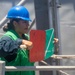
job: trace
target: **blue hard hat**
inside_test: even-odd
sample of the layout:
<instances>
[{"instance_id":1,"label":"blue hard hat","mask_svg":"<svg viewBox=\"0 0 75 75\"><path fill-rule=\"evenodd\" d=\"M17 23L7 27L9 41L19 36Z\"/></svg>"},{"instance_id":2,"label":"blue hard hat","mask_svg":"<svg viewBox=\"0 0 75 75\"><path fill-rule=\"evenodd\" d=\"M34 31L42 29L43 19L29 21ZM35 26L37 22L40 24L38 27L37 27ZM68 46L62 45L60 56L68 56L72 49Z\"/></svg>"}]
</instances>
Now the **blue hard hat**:
<instances>
[{"instance_id":1,"label":"blue hard hat","mask_svg":"<svg viewBox=\"0 0 75 75\"><path fill-rule=\"evenodd\" d=\"M12 19L14 18L19 19L30 21L32 20L30 19L28 10L23 6L15 6L13 7L9 10L9 11L7 15L7 18Z\"/></svg>"}]
</instances>

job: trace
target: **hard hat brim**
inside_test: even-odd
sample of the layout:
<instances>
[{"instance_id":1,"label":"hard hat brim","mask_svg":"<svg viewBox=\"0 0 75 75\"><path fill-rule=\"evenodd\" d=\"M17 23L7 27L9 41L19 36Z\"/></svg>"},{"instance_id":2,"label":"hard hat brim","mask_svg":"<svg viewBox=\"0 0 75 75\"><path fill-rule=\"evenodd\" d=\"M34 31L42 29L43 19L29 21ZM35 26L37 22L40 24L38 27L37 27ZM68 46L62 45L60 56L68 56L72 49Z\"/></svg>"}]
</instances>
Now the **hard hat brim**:
<instances>
[{"instance_id":1,"label":"hard hat brim","mask_svg":"<svg viewBox=\"0 0 75 75\"><path fill-rule=\"evenodd\" d=\"M11 16L5 18L14 19L14 18L17 19L21 19L27 21L33 21L29 18L25 18L17 16L18 17L14 16L13 17Z\"/></svg>"}]
</instances>

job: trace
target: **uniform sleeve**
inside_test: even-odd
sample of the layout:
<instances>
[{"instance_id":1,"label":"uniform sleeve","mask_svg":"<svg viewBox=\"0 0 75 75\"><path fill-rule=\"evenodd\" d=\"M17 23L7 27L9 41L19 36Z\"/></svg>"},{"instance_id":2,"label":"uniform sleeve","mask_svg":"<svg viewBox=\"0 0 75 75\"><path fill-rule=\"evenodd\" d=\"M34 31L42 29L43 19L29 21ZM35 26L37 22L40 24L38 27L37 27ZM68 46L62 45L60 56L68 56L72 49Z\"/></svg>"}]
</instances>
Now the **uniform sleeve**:
<instances>
[{"instance_id":1,"label":"uniform sleeve","mask_svg":"<svg viewBox=\"0 0 75 75\"><path fill-rule=\"evenodd\" d=\"M4 36L6 37L2 37L0 40L0 57L6 57L8 55L14 55L12 54L17 53L19 47L22 42L22 40L20 39L15 40L17 41L12 40L10 37Z\"/></svg>"}]
</instances>

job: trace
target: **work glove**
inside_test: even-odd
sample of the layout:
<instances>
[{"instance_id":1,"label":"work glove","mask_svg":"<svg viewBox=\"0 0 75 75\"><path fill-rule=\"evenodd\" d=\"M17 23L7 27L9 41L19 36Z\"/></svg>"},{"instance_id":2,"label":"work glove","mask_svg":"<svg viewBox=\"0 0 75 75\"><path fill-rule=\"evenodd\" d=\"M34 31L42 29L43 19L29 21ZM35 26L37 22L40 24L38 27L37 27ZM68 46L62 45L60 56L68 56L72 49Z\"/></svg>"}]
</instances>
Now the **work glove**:
<instances>
[{"instance_id":1,"label":"work glove","mask_svg":"<svg viewBox=\"0 0 75 75\"><path fill-rule=\"evenodd\" d=\"M22 40L22 45L21 43L20 48L27 49L29 50L33 47L33 43L30 41L26 40Z\"/></svg>"}]
</instances>

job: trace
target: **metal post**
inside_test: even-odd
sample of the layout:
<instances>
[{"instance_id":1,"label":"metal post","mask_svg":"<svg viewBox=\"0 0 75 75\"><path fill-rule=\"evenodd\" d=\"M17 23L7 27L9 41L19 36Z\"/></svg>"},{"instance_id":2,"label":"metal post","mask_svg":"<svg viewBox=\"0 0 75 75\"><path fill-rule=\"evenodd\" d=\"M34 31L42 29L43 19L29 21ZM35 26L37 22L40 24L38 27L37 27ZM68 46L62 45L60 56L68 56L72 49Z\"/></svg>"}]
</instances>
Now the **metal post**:
<instances>
[{"instance_id":1,"label":"metal post","mask_svg":"<svg viewBox=\"0 0 75 75\"><path fill-rule=\"evenodd\" d=\"M5 75L5 61L0 61L0 75Z\"/></svg>"},{"instance_id":2,"label":"metal post","mask_svg":"<svg viewBox=\"0 0 75 75\"><path fill-rule=\"evenodd\" d=\"M57 37L60 41L60 26L59 21L60 23L59 17L58 4L59 6L58 2L59 4L58 0L50 0L50 5L52 13L52 21L53 27L55 32L54 32L56 39ZM60 52L59 43L55 45L55 54L60 54ZM54 59L53 65L60 65L60 61L56 59ZM58 75L59 75L58 71L57 74Z\"/></svg>"}]
</instances>

